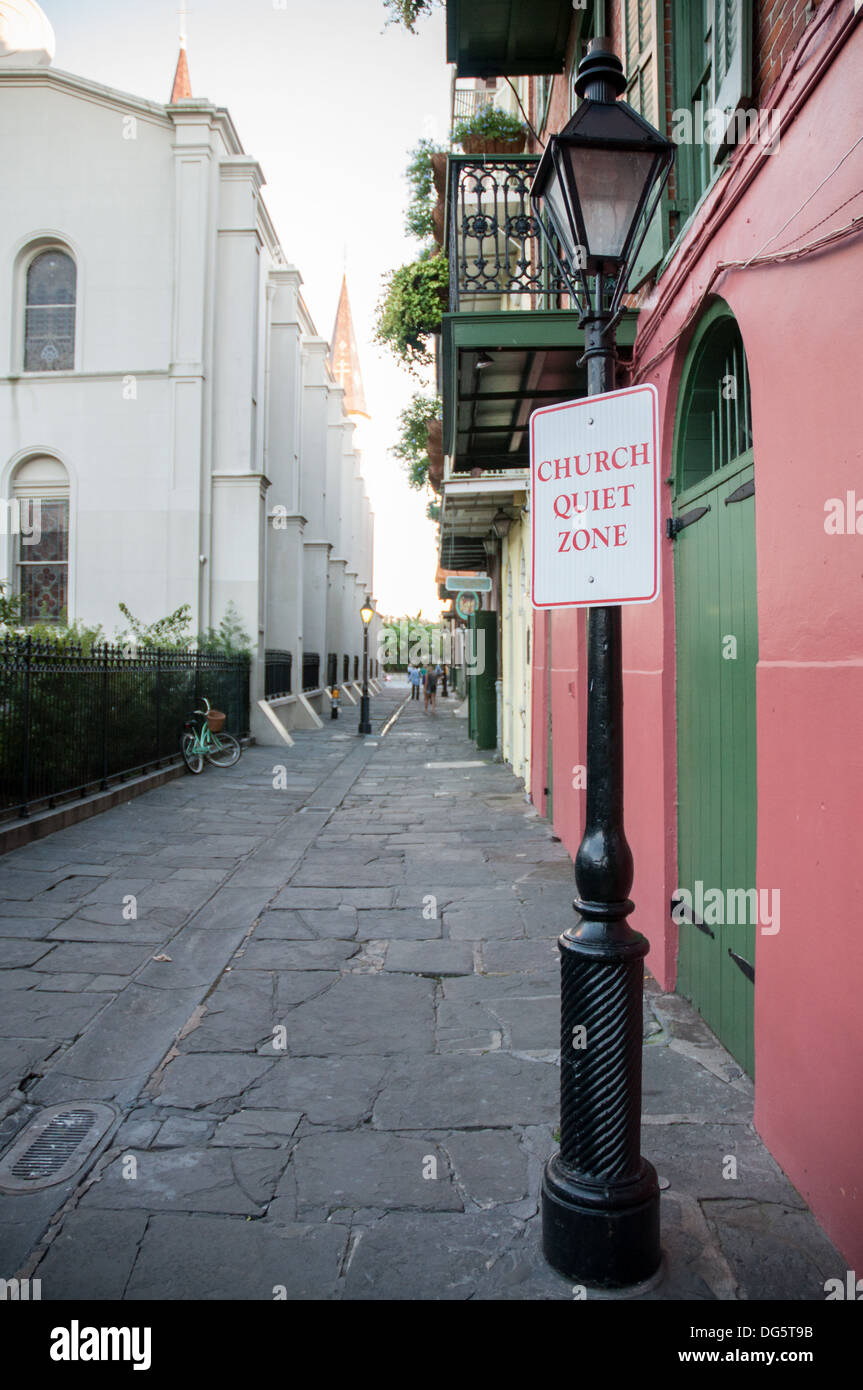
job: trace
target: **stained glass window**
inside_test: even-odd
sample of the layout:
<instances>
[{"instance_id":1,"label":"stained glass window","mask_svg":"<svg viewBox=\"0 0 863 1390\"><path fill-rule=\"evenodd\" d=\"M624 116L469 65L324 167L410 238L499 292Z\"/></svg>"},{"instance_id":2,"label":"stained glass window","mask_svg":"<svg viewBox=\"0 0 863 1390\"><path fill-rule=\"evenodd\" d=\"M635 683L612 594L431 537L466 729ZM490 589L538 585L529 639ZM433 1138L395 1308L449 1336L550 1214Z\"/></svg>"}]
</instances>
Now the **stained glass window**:
<instances>
[{"instance_id":1,"label":"stained glass window","mask_svg":"<svg viewBox=\"0 0 863 1390\"><path fill-rule=\"evenodd\" d=\"M28 498L28 516L26 526L22 525L18 540L18 590L24 597L24 622L28 624L39 621L62 622L66 620L67 608L69 518L69 502L65 499Z\"/></svg>"},{"instance_id":2,"label":"stained glass window","mask_svg":"<svg viewBox=\"0 0 863 1390\"><path fill-rule=\"evenodd\" d=\"M70 370L74 368L76 286L76 267L72 257L59 250L51 249L37 255L28 267L26 283L25 348L24 370L31 371Z\"/></svg>"}]
</instances>

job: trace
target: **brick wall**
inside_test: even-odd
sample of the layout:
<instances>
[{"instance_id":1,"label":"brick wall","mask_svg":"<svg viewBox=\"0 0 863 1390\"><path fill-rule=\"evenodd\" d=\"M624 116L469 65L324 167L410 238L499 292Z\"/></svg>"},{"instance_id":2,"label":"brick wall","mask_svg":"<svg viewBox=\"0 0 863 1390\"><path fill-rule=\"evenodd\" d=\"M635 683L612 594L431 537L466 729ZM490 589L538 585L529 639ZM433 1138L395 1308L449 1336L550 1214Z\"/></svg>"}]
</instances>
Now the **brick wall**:
<instances>
[{"instance_id":1,"label":"brick wall","mask_svg":"<svg viewBox=\"0 0 863 1390\"><path fill-rule=\"evenodd\" d=\"M754 0L753 73L753 98L762 99L780 75L784 66L802 37L822 0Z\"/></svg>"}]
</instances>

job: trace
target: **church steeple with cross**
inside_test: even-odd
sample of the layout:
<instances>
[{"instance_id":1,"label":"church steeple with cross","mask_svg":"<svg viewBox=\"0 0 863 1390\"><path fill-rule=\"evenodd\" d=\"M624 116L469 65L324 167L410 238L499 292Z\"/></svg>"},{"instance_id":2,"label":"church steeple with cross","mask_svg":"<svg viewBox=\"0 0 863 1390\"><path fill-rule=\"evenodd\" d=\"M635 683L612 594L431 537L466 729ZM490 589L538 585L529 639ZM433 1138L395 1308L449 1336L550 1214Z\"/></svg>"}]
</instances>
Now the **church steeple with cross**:
<instances>
[{"instance_id":1,"label":"church steeple with cross","mask_svg":"<svg viewBox=\"0 0 863 1390\"><path fill-rule=\"evenodd\" d=\"M191 83L186 48L186 33L188 10L184 3L178 12L180 23L180 31L179 36L180 48L170 101L172 105L179 101L192 98Z\"/></svg>"},{"instance_id":2,"label":"church steeple with cross","mask_svg":"<svg viewBox=\"0 0 863 1390\"><path fill-rule=\"evenodd\" d=\"M337 383L345 389L344 409L347 415L357 415L370 420L366 404L356 339L348 295L346 277L343 278L331 343L329 362Z\"/></svg>"}]
</instances>

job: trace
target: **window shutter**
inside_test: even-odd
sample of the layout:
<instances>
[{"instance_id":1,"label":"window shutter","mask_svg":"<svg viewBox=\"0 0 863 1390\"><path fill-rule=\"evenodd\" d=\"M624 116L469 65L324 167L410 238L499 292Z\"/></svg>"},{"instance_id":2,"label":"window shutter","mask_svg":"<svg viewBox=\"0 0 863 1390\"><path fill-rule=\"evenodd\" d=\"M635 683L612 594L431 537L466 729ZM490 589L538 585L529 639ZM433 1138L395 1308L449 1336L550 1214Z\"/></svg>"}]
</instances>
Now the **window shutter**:
<instances>
[{"instance_id":1,"label":"window shutter","mask_svg":"<svg viewBox=\"0 0 863 1390\"><path fill-rule=\"evenodd\" d=\"M665 127L664 99L664 74L660 64L660 56L663 51L662 7L661 0L623 0L623 12L626 60L625 67L628 84L624 97L634 109L660 131ZM629 286L632 291L651 274L662 260L666 247L666 227L667 211L662 198L649 227L637 261L630 276Z\"/></svg>"},{"instance_id":2,"label":"window shutter","mask_svg":"<svg viewBox=\"0 0 863 1390\"><path fill-rule=\"evenodd\" d=\"M751 94L752 60L752 0L712 0L713 95L712 104L715 109L724 112L727 117L722 137L712 148L714 163L720 159L734 138L729 139L729 127L736 111Z\"/></svg>"}]
</instances>

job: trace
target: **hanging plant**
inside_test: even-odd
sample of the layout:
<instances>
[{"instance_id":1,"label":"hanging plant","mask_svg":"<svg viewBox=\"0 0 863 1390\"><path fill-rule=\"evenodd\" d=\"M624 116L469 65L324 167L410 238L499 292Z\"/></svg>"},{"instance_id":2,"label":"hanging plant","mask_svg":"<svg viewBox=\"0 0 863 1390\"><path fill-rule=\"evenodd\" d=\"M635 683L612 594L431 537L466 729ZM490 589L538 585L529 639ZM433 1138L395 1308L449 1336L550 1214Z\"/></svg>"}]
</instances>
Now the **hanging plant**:
<instances>
[{"instance_id":1,"label":"hanging plant","mask_svg":"<svg viewBox=\"0 0 863 1390\"><path fill-rule=\"evenodd\" d=\"M436 185L436 170L442 157L444 170L446 166L446 151L429 139L421 139L410 155L410 162L404 173L410 189L410 196L405 219L405 231L422 242L435 235L434 213L439 200Z\"/></svg>"},{"instance_id":2,"label":"hanging plant","mask_svg":"<svg viewBox=\"0 0 863 1390\"><path fill-rule=\"evenodd\" d=\"M474 114L457 122L453 127L452 138L454 143L459 143L466 154L514 154L522 151L526 142L527 126L513 115L491 105L486 105Z\"/></svg>"},{"instance_id":3,"label":"hanging plant","mask_svg":"<svg viewBox=\"0 0 863 1390\"><path fill-rule=\"evenodd\" d=\"M401 267L386 278L384 293L377 310L376 341L389 348L412 372L416 367L432 365L434 359L430 349L429 339L440 330L442 314L447 304L449 276L447 260L440 252L425 251L415 263Z\"/></svg>"},{"instance_id":4,"label":"hanging plant","mask_svg":"<svg viewBox=\"0 0 863 1390\"><path fill-rule=\"evenodd\" d=\"M399 416L400 430L398 441L391 451L405 466L410 486L418 490L434 484L434 478L436 461L435 442L439 434L441 402L439 397L417 393Z\"/></svg>"},{"instance_id":5,"label":"hanging plant","mask_svg":"<svg viewBox=\"0 0 863 1390\"><path fill-rule=\"evenodd\" d=\"M440 4L443 0L383 0L384 5L388 12L387 24L401 24L412 34L416 33L416 21L430 14L435 7Z\"/></svg>"}]
</instances>

